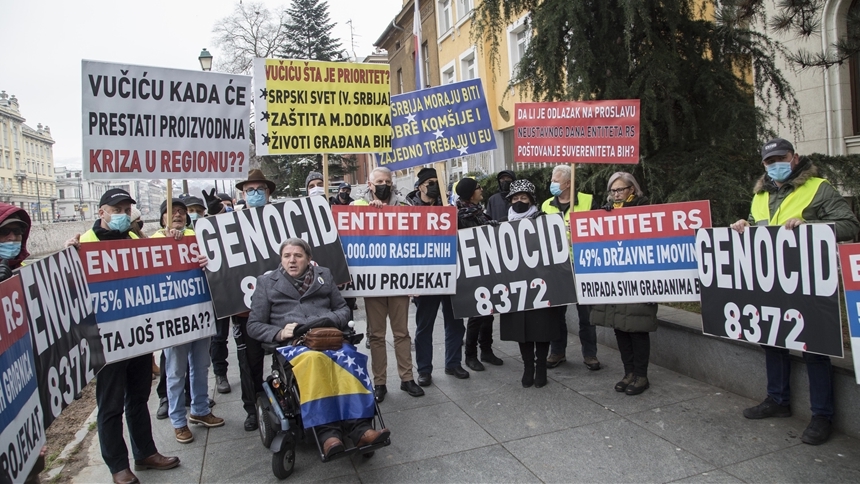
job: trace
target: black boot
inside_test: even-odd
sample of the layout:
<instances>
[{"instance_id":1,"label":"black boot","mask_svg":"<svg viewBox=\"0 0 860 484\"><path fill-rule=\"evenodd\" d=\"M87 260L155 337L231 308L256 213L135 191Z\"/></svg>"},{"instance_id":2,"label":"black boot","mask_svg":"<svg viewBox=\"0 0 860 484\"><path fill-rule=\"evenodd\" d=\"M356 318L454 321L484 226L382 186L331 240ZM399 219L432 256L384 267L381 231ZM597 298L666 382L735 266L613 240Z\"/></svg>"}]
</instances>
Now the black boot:
<instances>
[{"instance_id":1,"label":"black boot","mask_svg":"<svg viewBox=\"0 0 860 484\"><path fill-rule=\"evenodd\" d=\"M536 388L544 387L547 383L547 358L549 350L549 343L535 343L535 350L536 362L534 384Z\"/></svg>"},{"instance_id":2,"label":"black boot","mask_svg":"<svg viewBox=\"0 0 860 484\"><path fill-rule=\"evenodd\" d=\"M530 343L519 343L520 351L524 366L524 371L521 382L523 387L526 388L531 387L534 383L535 368L534 363L534 344L529 342Z\"/></svg>"}]
</instances>

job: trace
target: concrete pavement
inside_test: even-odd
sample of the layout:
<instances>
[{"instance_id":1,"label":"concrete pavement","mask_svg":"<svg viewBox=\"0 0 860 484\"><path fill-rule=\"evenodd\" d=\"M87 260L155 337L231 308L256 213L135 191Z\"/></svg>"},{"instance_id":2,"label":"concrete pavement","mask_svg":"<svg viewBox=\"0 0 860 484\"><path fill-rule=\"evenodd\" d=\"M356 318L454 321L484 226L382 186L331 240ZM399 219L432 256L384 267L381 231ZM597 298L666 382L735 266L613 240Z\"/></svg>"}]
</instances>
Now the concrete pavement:
<instances>
[{"instance_id":1,"label":"concrete pavement","mask_svg":"<svg viewBox=\"0 0 860 484\"><path fill-rule=\"evenodd\" d=\"M471 379L459 380L444 374L443 325L440 312L434 334L434 385L425 388L426 396L414 399L400 390L390 333L388 359L388 394L381 406L386 425L392 431L391 444L369 459L356 456L323 464L317 459L315 446L298 446L295 473L286 481L375 482L860 482L860 441L837 433L826 444L816 447L803 444L799 438L808 422L797 418L752 421L742 418L741 409L760 403L651 364L649 374L651 388L638 397L615 392L613 386L624 375L618 351L599 345L598 356L604 368L592 373L580 361L578 339L571 333L567 363L549 371L549 384L543 388L521 388L522 365L516 343L495 341L495 352L506 364L479 372L470 371ZM271 453L261 445L258 432L245 432L234 343L230 341L229 374L233 392L225 395L214 393L214 377L210 381L217 416L227 419L225 427L208 429L193 425L194 443L177 444L169 420L154 419L158 401L154 389L150 402L155 440L161 454L180 456L181 466L169 471L136 472L142 483L227 482L232 483L277 482L271 471ZM89 462L73 482L111 482L110 472L101 461L97 436L82 454ZM364 331L363 308L356 311L357 330ZM414 305L409 321L414 335Z\"/></svg>"}]
</instances>

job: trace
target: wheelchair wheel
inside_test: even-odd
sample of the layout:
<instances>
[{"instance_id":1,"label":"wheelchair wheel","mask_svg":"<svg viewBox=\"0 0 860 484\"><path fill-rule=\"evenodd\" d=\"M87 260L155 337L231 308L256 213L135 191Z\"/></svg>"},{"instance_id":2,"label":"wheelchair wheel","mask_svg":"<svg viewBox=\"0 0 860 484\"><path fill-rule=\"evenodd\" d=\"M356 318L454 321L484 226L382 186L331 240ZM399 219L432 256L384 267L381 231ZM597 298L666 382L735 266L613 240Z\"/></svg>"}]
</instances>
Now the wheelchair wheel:
<instances>
[{"instance_id":1,"label":"wheelchair wheel","mask_svg":"<svg viewBox=\"0 0 860 484\"><path fill-rule=\"evenodd\" d=\"M270 403L264 395L258 395L256 403L256 412L258 423L258 427L262 443L264 447L269 448L271 443L275 436L275 431L270 420L268 410Z\"/></svg>"},{"instance_id":2,"label":"wheelchair wheel","mask_svg":"<svg viewBox=\"0 0 860 484\"><path fill-rule=\"evenodd\" d=\"M375 452L371 451L363 454L363 458L368 459L372 458L374 456Z\"/></svg>"},{"instance_id":3,"label":"wheelchair wheel","mask_svg":"<svg viewBox=\"0 0 860 484\"><path fill-rule=\"evenodd\" d=\"M294 469L296 456L295 451L296 443L292 440L285 443L282 449L278 452L272 455L272 470L274 475L279 479L285 479L291 475Z\"/></svg>"}]
</instances>

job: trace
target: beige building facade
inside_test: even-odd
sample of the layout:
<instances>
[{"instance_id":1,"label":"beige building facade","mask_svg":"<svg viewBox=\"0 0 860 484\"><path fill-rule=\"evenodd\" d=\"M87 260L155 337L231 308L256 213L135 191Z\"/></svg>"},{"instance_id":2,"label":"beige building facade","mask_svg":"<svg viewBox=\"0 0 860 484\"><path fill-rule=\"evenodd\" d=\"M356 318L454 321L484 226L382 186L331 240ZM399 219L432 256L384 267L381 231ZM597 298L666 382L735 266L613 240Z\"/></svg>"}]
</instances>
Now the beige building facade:
<instances>
[{"instance_id":1,"label":"beige building facade","mask_svg":"<svg viewBox=\"0 0 860 484\"><path fill-rule=\"evenodd\" d=\"M0 95L0 201L18 206L27 211L34 223L49 223L56 219L56 190L52 147L54 143L49 127L38 124L35 129L25 124L26 120L21 111L19 100L14 96L2 91Z\"/></svg>"}]
</instances>

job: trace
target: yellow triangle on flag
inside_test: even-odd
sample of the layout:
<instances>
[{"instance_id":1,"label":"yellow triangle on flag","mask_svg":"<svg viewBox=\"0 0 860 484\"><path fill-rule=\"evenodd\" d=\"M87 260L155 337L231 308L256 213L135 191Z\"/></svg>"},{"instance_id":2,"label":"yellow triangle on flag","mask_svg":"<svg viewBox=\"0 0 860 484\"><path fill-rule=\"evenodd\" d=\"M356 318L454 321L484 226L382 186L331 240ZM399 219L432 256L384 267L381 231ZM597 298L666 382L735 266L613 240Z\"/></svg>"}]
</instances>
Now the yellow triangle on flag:
<instances>
[{"instance_id":1,"label":"yellow triangle on flag","mask_svg":"<svg viewBox=\"0 0 860 484\"><path fill-rule=\"evenodd\" d=\"M369 394L370 392L359 379L335 362L327 354L317 351L305 351L290 361L294 369L294 373L300 390L301 404L318 399L342 395L359 394Z\"/></svg>"}]
</instances>

